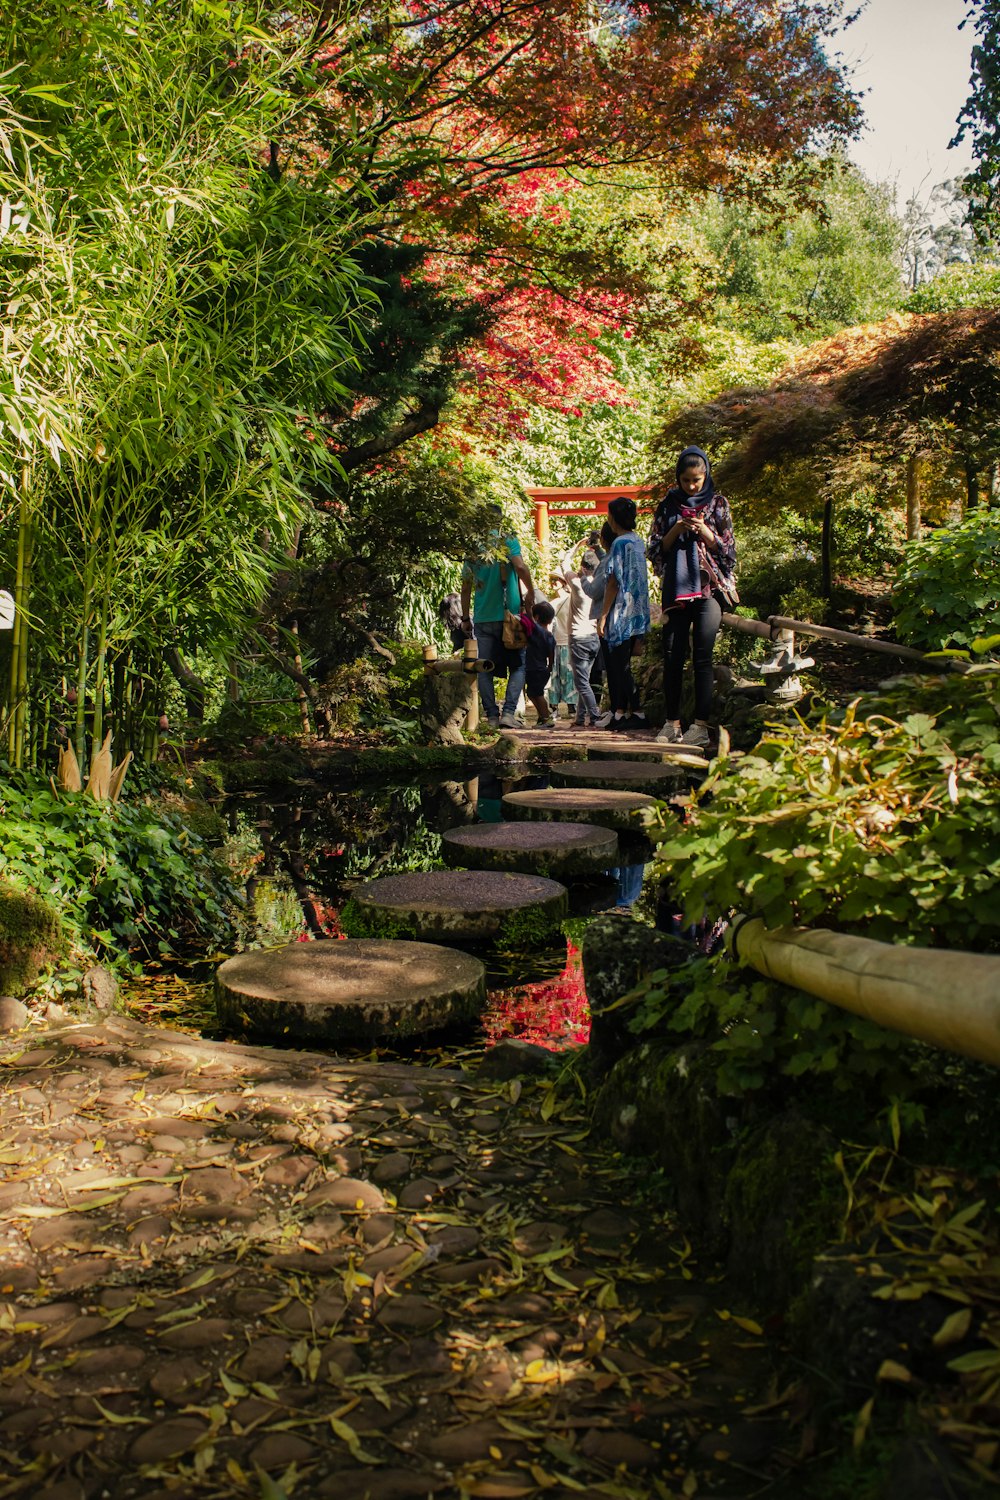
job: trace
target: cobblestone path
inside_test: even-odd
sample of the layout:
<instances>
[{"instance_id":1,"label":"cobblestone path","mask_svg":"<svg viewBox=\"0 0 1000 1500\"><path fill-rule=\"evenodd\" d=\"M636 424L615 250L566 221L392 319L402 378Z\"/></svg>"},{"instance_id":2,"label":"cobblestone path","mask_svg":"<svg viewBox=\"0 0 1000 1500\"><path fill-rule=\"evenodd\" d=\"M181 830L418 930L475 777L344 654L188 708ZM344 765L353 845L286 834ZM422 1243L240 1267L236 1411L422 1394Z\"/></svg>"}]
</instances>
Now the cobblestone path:
<instances>
[{"instance_id":1,"label":"cobblestone path","mask_svg":"<svg viewBox=\"0 0 1000 1500\"><path fill-rule=\"evenodd\" d=\"M430 1495L504 1497L752 1496L785 1471L801 1438L773 1380L773 1355L752 1319L736 1319L692 1273L684 1237L643 1200L620 1160L596 1147L572 1098L541 1082L494 1084L457 1071L391 1064L349 1064L311 1054L229 1045L115 1020L0 1041L0 1495L59 1500L230 1496L402 1500Z\"/></svg>"}]
</instances>

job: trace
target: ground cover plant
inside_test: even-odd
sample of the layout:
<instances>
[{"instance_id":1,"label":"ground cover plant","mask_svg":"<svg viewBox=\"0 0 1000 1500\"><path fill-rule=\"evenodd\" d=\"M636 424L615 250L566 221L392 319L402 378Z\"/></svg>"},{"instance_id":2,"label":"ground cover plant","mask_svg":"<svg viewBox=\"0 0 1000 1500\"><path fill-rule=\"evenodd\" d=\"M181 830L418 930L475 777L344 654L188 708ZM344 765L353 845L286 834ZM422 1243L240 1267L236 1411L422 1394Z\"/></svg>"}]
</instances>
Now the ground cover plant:
<instances>
[{"instance_id":1,"label":"ground cover plant","mask_svg":"<svg viewBox=\"0 0 1000 1500\"><path fill-rule=\"evenodd\" d=\"M41 895L58 911L76 964L93 962L95 955L122 967L223 947L232 937L235 889L209 847L179 816L166 811L156 799L112 803L58 790L36 774L4 772L0 780L0 811L4 833L0 857L0 878L14 887Z\"/></svg>"}]
</instances>

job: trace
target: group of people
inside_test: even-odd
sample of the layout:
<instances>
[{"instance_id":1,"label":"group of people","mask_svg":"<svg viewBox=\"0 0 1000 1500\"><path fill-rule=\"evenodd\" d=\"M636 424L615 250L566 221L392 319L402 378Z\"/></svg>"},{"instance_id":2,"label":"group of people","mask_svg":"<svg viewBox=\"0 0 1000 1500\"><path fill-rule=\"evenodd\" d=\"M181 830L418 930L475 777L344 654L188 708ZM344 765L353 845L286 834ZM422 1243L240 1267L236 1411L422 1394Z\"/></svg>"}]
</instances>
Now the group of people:
<instances>
[{"instance_id":1,"label":"group of people","mask_svg":"<svg viewBox=\"0 0 1000 1500\"><path fill-rule=\"evenodd\" d=\"M589 538L577 563L578 546L567 553L550 582L552 599L543 598L535 586L515 535L505 535L498 507L486 546L463 566L459 619L450 618L454 640L475 636L479 659L493 661L495 670L479 674L482 709L489 724L502 728L518 728L517 708L523 691L536 709L539 727L552 727L560 700L574 707L577 726L627 732L648 728L631 665L644 649L651 623L648 570L651 566L662 588L665 721L656 739L704 748L709 745L713 690L712 654L723 611L738 601L735 585L735 551L730 510L725 497L715 489L708 458L702 450L692 446L681 453L676 466L676 481L657 506L648 542L636 533L636 502L623 496L611 500L604 529ZM690 643L694 643L695 717L685 730L680 719L682 680ZM610 706L602 715L597 692L606 676ZM502 706L496 703L495 676L508 678Z\"/></svg>"}]
</instances>

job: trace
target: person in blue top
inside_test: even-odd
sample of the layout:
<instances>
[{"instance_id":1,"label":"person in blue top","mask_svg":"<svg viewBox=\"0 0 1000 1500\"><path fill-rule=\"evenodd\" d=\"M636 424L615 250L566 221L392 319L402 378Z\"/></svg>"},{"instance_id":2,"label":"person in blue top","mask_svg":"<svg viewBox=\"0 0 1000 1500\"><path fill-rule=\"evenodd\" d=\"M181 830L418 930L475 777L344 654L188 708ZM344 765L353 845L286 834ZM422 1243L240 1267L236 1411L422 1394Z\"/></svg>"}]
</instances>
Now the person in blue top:
<instances>
[{"instance_id":1,"label":"person in blue top","mask_svg":"<svg viewBox=\"0 0 1000 1500\"><path fill-rule=\"evenodd\" d=\"M465 559L462 570L461 593L462 627L467 637L475 635L478 658L495 662L494 672L478 674L482 709L491 728L518 728L516 710L525 682L525 650L511 651L503 646L504 607L519 616L524 610L530 614L535 595L533 580L521 553L520 543L514 535L505 533L501 508L495 505L489 509L490 529L479 555ZM509 675L502 710L497 708L494 675ZM470 608L474 590L475 605Z\"/></svg>"},{"instance_id":2,"label":"person in blue top","mask_svg":"<svg viewBox=\"0 0 1000 1500\"><path fill-rule=\"evenodd\" d=\"M647 720L638 705L636 690L631 670L631 658L650 631L650 612L645 542L635 533L636 507L634 500L621 496L609 502L608 516L616 537L608 554L605 591L597 631L607 646L608 680L612 717L607 727L612 730L627 731L647 728Z\"/></svg>"}]
</instances>

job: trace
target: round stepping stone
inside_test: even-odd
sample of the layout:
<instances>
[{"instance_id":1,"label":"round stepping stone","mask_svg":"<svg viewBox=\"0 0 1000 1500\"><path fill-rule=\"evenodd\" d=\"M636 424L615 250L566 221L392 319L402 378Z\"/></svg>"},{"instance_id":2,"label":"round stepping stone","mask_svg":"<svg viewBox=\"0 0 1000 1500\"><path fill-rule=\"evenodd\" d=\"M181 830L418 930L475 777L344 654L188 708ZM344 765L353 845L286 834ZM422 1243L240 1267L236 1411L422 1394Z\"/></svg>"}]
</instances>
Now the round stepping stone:
<instances>
[{"instance_id":1,"label":"round stepping stone","mask_svg":"<svg viewBox=\"0 0 1000 1500\"><path fill-rule=\"evenodd\" d=\"M588 757L591 761L604 761L625 760L641 762L650 762L687 768L697 772L707 768L708 763L702 752L695 749L672 744L649 742L641 744L612 743L590 746Z\"/></svg>"},{"instance_id":2,"label":"round stepping stone","mask_svg":"<svg viewBox=\"0 0 1000 1500\"><path fill-rule=\"evenodd\" d=\"M505 816L514 820L565 822L587 821L613 830L642 831L637 815L642 809L655 807L655 798L635 791L603 790L594 787L579 786L541 790L512 792L503 796L502 803Z\"/></svg>"},{"instance_id":3,"label":"round stepping stone","mask_svg":"<svg viewBox=\"0 0 1000 1500\"><path fill-rule=\"evenodd\" d=\"M559 762L551 766L550 775L554 785L565 787L588 786L603 789L623 789L663 797L686 788L686 776L684 771L676 765L657 765L646 762L634 762L624 759L580 763L574 762Z\"/></svg>"},{"instance_id":4,"label":"round stepping stone","mask_svg":"<svg viewBox=\"0 0 1000 1500\"><path fill-rule=\"evenodd\" d=\"M223 1024L264 1034L354 1043L417 1036L478 1017L486 1004L485 968L479 960L449 948L421 943L368 940L330 941L291 944L279 949L243 953L227 961L216 971L216 1011Z\"/></svg>"},{"instance_id":5,"label":"round stepping stone","mask_svg":"<svg viewBox=\"0 0 1000 1500\"><path fill-rule=\"evenodd\" d=\"M444 870L385 876L358 886L341 914L341 924L346 932L494 944L501 947L517 948L548 942L568 912L568 895L564 885L537 875L477 870Z\"/></svg>"},{"instance_id":6,"label":"round stepping stone","mask_svg":"<svg viewBox=\"0 0 1000 1500\"><path fill-rule=\"evenodd\" d=\"M501 822L456 829L442 835L442 855L449 865L476 869L526 871L560 879L602 871L618 863L618 838L612 830L585 823L546 824L521 822Z\"/></svg>"}]
</instances>

